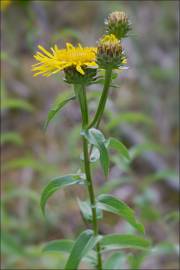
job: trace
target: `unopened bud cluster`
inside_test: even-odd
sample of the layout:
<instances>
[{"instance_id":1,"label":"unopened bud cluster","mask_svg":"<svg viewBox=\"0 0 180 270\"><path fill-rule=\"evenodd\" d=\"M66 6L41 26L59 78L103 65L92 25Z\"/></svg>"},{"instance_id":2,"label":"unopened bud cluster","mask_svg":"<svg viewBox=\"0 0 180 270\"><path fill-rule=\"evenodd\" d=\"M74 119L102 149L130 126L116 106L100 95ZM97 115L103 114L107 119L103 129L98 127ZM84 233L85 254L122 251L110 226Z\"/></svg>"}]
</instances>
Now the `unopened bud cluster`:
<instances>
[{"instance_id":1,"label":"unopened bud cluster","mask_svg":"<svg viewBox=\"0 0 180 270\"><path fill-rule=\"evenodd\" d=\"M122 61L124 58L121 42L112 34L108 35L106 35L102 38L99 40L97 50L97 62L100 67L105 69L108 67L114 68L114 69L119 67L122 63Z\"/></svg>"},{"instance_id":2,"label":"unopened bud cluster","mask_svg":"<svg viewBox=\"0 0 180 270\"><path fill-rule=\"evenodd\" d=\"M131 26L129 20L127 16L124 12L115 11L110 14L105 22L108 35L109 34L113 34L119 39L126 37L130 29L131 31Z\"/></svg>"}]
</instances>

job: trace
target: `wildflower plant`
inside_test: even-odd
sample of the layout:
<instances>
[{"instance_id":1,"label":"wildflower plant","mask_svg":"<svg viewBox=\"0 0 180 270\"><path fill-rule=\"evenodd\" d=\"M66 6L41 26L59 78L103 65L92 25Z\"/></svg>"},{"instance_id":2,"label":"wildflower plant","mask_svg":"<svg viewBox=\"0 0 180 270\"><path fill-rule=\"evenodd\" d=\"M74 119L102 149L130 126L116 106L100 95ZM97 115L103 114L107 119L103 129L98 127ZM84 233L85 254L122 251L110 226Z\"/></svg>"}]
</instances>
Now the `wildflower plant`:
<instances>
[{"instance_id":1,"label":"wildflower plant","mask_svg":"<svg viewBox=\"0 0 180 270\"><path fill-rule=\"evenodd\" d=\"M78 268L82 260L99 270L104 269L113 262L115 257L113 255L107 260L105 260L104 252L110 251L111 253L117 249L126 248L145 249L149 248L150 242L144 238L144 226L136 219L134 211L123 201L109 194L101 194L96 196L94 188L94 181L92 177L91 163L99 160L106 180L108 181L109 169L109 157L108 150L112 148L118 151L125 159L129 161L130 157L127 149L124 144L115 138L111 138L107 139L99 128L105 107L113 77L113 71L117 69L123 69L127 62L122 46L121 39L127 36L130 29L130 25L127 15L123 12L115 12L111 13L106 21L106 34L100 38L96 47L82 47L79 43L77 47L67 42L66 48L60 49L55 45L50 52L39 45L39 50L34 56L37 61L31 69L35 72L35 76L42 75L47 77L58 72L63 71L65 76L65 82L74 86L74 95L60 102L56 102L56 106L49 111L46 127L60 109L71 100L78 99L82 118L82 127L80 135L82 140L83 152L83 156L82 161L84 165L84 170L76 173L58 177L50 181L42 192L41 199L41 207L44 214L45 212L45 207L48 200L56 191L62 188L73 185L79 185L88 191L88 197L87 201L78 200L79 207L82 215L91 228L81 232L75 241L62 239L49 242L44 249L46 251L66 251L69 255L65 267L68 270L74 270ZM118 215L129 223L139 234L119 234L102 235L99 231L99 220L103 220L103 210ZM100 70L104 70L104 84L99 102L93 119L90 119L89 112L89 106L87 99L86 86L92 84L97 83L99 78L98 74Z\"/></svg>"}]
</instances>

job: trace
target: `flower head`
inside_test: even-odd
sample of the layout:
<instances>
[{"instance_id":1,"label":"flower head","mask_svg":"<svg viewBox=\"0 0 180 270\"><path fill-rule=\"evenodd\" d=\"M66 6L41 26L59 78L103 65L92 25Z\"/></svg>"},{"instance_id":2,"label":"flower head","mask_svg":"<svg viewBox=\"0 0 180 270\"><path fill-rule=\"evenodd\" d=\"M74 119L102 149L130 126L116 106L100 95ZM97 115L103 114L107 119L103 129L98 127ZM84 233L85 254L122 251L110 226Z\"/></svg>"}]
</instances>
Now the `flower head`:
<instances>
[{"instance_id":1,"label":"flower head","mask_svg":"<svg viewBox=\"0 0 180 270\"><path fill-rule=\"evenodd\" d=\"M109 66L111 66L113 68L117 68L122 64L124 64L123 60L124 62L125 56L124 58L121 42L112 34L108 34L110 35L106 35L101 38L98 43L97 54L97 62L101 68L106 68Z\"/></svg>"},{"instance_id":2,"label":"flower head","mask_svg":"<svg viewBox=\"0 0 180 270\"><path fill-rule=\"evenodd\" d=\"M125 12L117 11L115 11L110 14L105 22L105 23L107 27L107 31L109 34L113 34L119 39L126 37L128 32L131 28L131 26L127 16Z\"/></svg>"},{"instance_id":3,"label":"flower head","mask_svg":"<svg viewBox=\"0 0 180 270\"><path fill-rule=\"evenodd\" d=\"M87 47L83 48L80 44L76 47L69 43L66 43L66 48L64 49L59 49L56 44L53 49L52 47L51 50L53 52L49 52L41 46L39 44L38 48L42 51L41 52L37 52L34 56L34 57L38 62L39 63L32 65L32 69L35 73L34 77L40 74L47 77L58 72L63 70L67 70L69 68L74 69L79 73L83 75L85 75L85 71L86 67L96 67L97 65L95 61L96 59L96 53L97 49L93 47Z\"/></svg>"}]
</instances>

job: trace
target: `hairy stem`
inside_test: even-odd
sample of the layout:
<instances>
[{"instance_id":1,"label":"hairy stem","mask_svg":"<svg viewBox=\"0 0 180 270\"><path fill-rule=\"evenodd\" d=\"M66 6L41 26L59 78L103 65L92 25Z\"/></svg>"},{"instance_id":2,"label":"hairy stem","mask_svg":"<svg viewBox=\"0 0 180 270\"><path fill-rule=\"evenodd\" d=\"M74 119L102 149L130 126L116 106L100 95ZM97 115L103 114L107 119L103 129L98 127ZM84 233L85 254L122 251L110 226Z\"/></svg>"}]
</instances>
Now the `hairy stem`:
<instances>
[{"instance_id":1,"label":"hairy stem","mask_svg":"<svg viewBox=\"0 0 180 270\"><path fill-rule=\"evenodd\" d=\"M88 189L92 212L92 220L94 235L97 236L98 234L98 225L96 209L96 203L94 190L92 178L91 173L90 163L88 149L88 144L87 140L83 137L83 144L84 164L84 168L86 176ZM83 85L76 85L75 88L76 93L78 97L80 105L82 117L82 128L85 129L88 125L88 109L86 95L85 89ZM98 243L96 244L97 258L97 268L98 270L102 270L102 260L100 250L100 244Z\"/></svg>"}]
</instances>

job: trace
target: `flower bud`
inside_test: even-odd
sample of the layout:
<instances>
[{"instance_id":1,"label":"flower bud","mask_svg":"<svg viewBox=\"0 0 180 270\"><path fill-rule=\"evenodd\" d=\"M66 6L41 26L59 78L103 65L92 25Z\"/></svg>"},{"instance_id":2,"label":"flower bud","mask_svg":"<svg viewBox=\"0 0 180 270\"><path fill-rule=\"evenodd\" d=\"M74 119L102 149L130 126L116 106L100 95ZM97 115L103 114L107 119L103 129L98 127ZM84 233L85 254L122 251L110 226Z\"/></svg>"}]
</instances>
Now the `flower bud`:
<instances>
[{"instance_id":1,"label":"flower bud","mask_svg":"<svg viewBox=\"0 0 180 270\"><path fill-rule=\"evenodd\" d=\"M110 14L105 22L107 29L107 33L109 34L113 34L119 39L126 37L129 30L131 30L131 26L127 16L125 13L126 12L115 11Z\"/></svg>"},{"instance_id":2,"label":"flower bud","mask_svg":"<svg viewBox=\"0 0 180 270\"><path fill-rule=\"evenodd\" d=\"M118 68L121 65L124 58L124 57L121 44L121 42L112 34L108 35L106 35L101 39L99 40L97 50L97 62L100 67L105 69L108 67L110 67L114 69Z\"/></svg>"}]
</instances>

